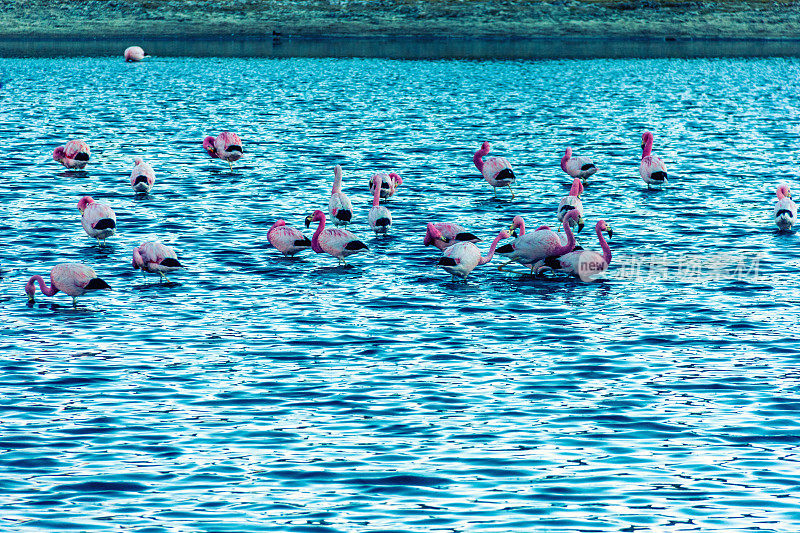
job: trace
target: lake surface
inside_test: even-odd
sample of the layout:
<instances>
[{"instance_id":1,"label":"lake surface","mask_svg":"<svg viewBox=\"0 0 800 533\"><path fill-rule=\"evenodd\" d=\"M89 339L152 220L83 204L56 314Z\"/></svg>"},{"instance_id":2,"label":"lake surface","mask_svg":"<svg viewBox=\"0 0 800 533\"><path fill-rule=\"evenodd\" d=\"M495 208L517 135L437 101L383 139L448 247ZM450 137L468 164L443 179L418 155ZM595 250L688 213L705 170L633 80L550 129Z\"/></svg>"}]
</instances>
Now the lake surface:
<instances>
[{"instance_id":1,"label":"lake surface","mask_svg":"<svg viewBox=\"0 0 800 533\"><path fill-rule=\"evenodd\" d=\"M152 59L133 65L116 58L0 59L0 136L3 141L0 232L0 307L4 324L0 347L0 467L0 529L163 532L194 531L367 532L390 531L795 531L800 529L800 391L798 237L776 232L771 211L779 180L796 185L800 123L800 62L794 58L504 61L397 61L381 59ZM481 251L519 213L532 226L555 223L556 206L570 184L558 163L566 145L593 158L600 169L583 194L587 225L579 239L586 248L599 249L592 228L600 217L613 226L611 276L603 282L532 278L519 267L499 273L496 259L455 284L437 265L438 251L422 245L427 221L457 221L482 238ZM352 229L371 249L339 268L334 258L309 252L286 260L267 242L267 231L278 217L299 228L315 208L326 208L336 163L344 166L344 188L356 206ZM114 290L79 299L77 309L63 293L28 306L23 288L28 278L68 260L89 263ZM366 223L371 173L396 170L405 181L389 204L395 221L388 238L374 238ZM132 247L156 238L175 247L186 268L164 285L131 269ZM472 154L485 139L512 162L520 178L515 201L502 189L496 198L472 165ZM82 231L77 202L85 193L111 204L118 216L118 233L101 249ZM649 128L671 175L667 191L648 191L638 175L641 133ZM246 154L233 168L204 154L201 138L227 129L240 134ZM86 172L68 172L50 158L53 149L71 138L84 138L93 149ZM128 178L137 155L154 164L156 186L148 197L134 198Z\"/></svg>"}]
</instances>

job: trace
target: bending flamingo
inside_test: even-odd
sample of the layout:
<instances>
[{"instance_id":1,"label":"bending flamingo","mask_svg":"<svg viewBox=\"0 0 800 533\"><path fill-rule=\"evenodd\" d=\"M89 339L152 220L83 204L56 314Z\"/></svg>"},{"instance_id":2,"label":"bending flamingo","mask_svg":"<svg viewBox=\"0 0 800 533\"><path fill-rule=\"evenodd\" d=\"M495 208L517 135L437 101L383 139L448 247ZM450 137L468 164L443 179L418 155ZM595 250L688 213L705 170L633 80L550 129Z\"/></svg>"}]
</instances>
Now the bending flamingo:
<instances>
[{"instance_id":1,"label":"bending flamingo","mask_svg":"<svg viewBox=\"0 0 800 533\"><path fill-rule=\"evenodd\" d=\"M651 155L653 143L653 134L647 130L642 136L642 157L639 170L643 181L647 184L649 189L651 185L655 185L662 186L666 185L668 176L666 167L664 163L660 158Z\"/></svg>"},{"instance_id":2,"label":"bending flamingo","mask_svg":"<svg viewBox=\"0 0 800 533\"><path fill-rule=\"evenodd\" d=\"M105 240L115 233L116 223L116 216L113 210L107 204L100 202L96 202L91 196L85 196L78 202L78 207L82 214L82 225L85 231L89 236L97 239L99 244L105 244Z\"/></svg>"},{"instance_id":3,"label":"bending flamingo","mask_svg":"<svg viewBox=\"0 0 800 533\"><path fill-rule=\"evenodd\" d=\"M299 230L287 225L285 221L281 219L274 223L268 232L267 236L268 240L275 248L286 256L292 256L301 251L311 248L312 244L310 240Z\"/></svg>"},{"instance_id":4,"label":"bending flamingo","mask_svg":"<svg viewBox=\"0 0 800 533\"><path fill-rule=\"evenodd\" d=\"M379 187L380 193L380 198L387 199L394 195L397 189L403 182L402 178L397 173L391 172L393 173L375 173L370 179L369 186L370 192L374 192L376 180L379 176L381 179L381 183Z\"/></svg>"},{"instance_id":5,"label":"bending flamingo","mask_svg":"<svg viewBox=\"0 0 800 533\"><path fill-rule=\"evenodd\" d=\"M612 254L609 246L602 234L603 230L608 233L610 239L613 235L613 231L604 220L599 220L596 224L595 229L603 254L601 255L596 252L576 248L572 251L560 257L548 257L538 262L535 269L537 273L541 273L546 268L578 276L584 281L591 281L608 269L612 258Z\"/></svg>"},{"instance_id":6,"label":"bending flamingo","mask_svg":"<svg viewBox=\"0 0 800 533\"><path fill-rule=\"evenodd\" d=\"M35 283L37 282L42 293L47 296L52 296L61 291L73 298L73 306L77 305L77 297L91 291L110 289L109 285L97 276L93 269L85 265L77 263L61 263L53 267L50 272L51 286L47 286L42 276L36 275L31 277L24 288L30 302L34 301Z\"/></svg>"},{"instance_id":7,"label":"bending flamingo","mask_svg":"<svg viewBox=\"0 0 800 533\"><path fill-rule=\"evenodd\" d=\"M589 177L597 172L597 168L590 158L583 156L573 156L571 147L567 147L564 155L561 160L561 166L562 170L572 177L580 179L585 185L587 182Z\"/></svg>"},{"instance_id":8,"label":"bending flamingo","mask_svg":"<svg viewBox=\"0 0 800 533\"><path fill-rule=\"evenodd\" d=\"M57 147L53 153L53 159L63 164L66 168L75 169L84 169L89 160L91 152L89 147L83 140L71 140L64 146Z\"/></svg>"},{"instance_id":9,"label":"bending flamingo","mask_svg":"<svg viewBox=\"0 0 800 533\"><path fill-rule=\"evenodd\" d=\"M374 178L375 182L373 197L373 205L368 214L368 219L370 226L376 234L386 234L392 223L392 216L387 207L380 205L380 197L383 178L382 174L376 174Z\"/></svg>"},{"instance_id":10,"label":"bending flamingo","mask_svg":"<svg viewBox=\"0 0 800 533\"><path fill-rule=\"evenodd\" d=\"M570 225L570 220L578 220L579 214L577 210L571 210L563 220L563 226L567 236L567 242L563 245L557 233L549 229L540 228L533 232L528 232L516 239L512 245L513 252L508 255L509 260L498 268L501 270L509 263L515 261L531 268L531 274L537 262L550 256L562 256L573 250L575 246L575 238ZM512 231L517 228L517 217L511 227ZM579 223L579 228L583 227Z\"/></svg>"},{"instance_id":11,"label":"bending flamingo","mask_svg":"<svg viewBox=\"0 0 800 533\"><path fill-rule=\"evenodd\" d=\"M469 242L476 243L481 240L474 235L466 231L465 227L452 223L435 223L428 222L424 243L425 246L434 245L442 251L447 248L459 242Z\"/></svg>"},{"instance_id":12,"label":"bending flamingo","mask_svg":"<svg viewBox=\"0 0 800 533\"><path fill-rule=\"evenodd\" d=\"M325 214L320 210L316 210L313 214L307 217L305 221L306 227L310 226L311 222L319 222L318 226L311 240L311 244L312 250L317 253L326 253L338 259L340 263L347 264L345 258L368 248L365 244L357 239L353 233L343 229L325 229Z\"/></svg>"},{"instance_id":13,"label":"bending flamingo","mask_svg":"<svg viewBox=\"0 0 800 533\"><path fill-rule=\"evenodd\" d=\"M160 282L164 280L169 281L165 274L178 270L184 266L178 261L176 251L171 247L158 242L153 242L149 241L143 243L132 251L132 265L134 269L141 269L143 273L157 273L160 277Z\"/></svg>"},{"instance_id":14,"label":"bending flamingo","mask_svg":"<svg viewBox=\"0 0 800 533\"><path fill-rule=\"evenodd\" d=\"M478 170L481 171L484 178L494 189L495 198L496 196L496 187L508 187L511 194L513 200L515 196L511 186L515 182L516 177L508 160L502 157L492 157L485 160L482 158L491 151L491 146L489 142L484 142L479 150L474 153L473 161Z\"/></svg>"},{"instance_id":15,"label":"bending flamingo","mask_svg":"<svg viewBox=\"0 0 800 533\"><path fill-rule=\"evenodd\" d=\"M510 238L509 231L503 230L494 239L486 256L482 258L480 251L476 245L470 242L459 242L445 249L442 257L438 260L438 265L453 276L453 280L457 275L464 279L472 272L476 266L486 264L492 259L498 244L501 239Z\"/></svg>"},{"instance_id":16,"label":"bending flamingo","mask_svg":"<svg viewBox=\"0 0 800 533\"><path fill-rule=\"evenodd\" d=\"M148 194L154 184L155 178L155 174L153 168L148 163L137 157L135 160L135 165L131 174L131 186L136 193L143 194Z\"/></svg>"},{"instance_id":17,"label":"bending flamingo","mask_svg":"<svg viewBox=\"0 0 800 533\"><path fill-rule=\"evenodd\" d=\"M143 60L146 56L145 52L141 47L137 46L132 46L125 49L124 53L124 57L126 62L137 62Z\"/></svg>"},{"instance_id":18,"label":"bending flamingo","mask_svg":"<svg viewBox=\"0 0 800 533\"><path fill-rule=\"evenodd\" d=\"M559 222L563 222L565 215L573 209L577 210L579 214L578 222L579 226L583 227L583 208L580 196L584 190L580 178L575 178L574 180L568 196L562 198L559 204L557 215Z\"/></svg>"},{"instance_id":19,"label":"bending flamingo","mask_svg":"<svg viewBox=\"0 0 800 533\"><path fill-rule=\"evenodd\" d=\"M243 150L240 138L234 133L224 131L215 138L211 136L207 136L203 142L203 147L211 158L218 158L228 162L232 171L232 163L240 159L243 155Z\"/></svg>"},{"instance_id":20,"label":"bending flamingo","mask_svg":"<svg viewBox=\"0 0 800 533\"><path fill-rule=\"evenodd\" d=\"M797 205L792 199L790 190L788 186L784 184L778 187L777 192L777 196L778 200L775 205L774 210L774 216L776 224L781 231L786 231L791 230L797 219Z\"/></svg>"},{"instance_id":21,"label":"bending flamingo","mask_svg":"<svg viewBox=\"0 0 800 533\"><path fill-rule=\"evenodd\" d=\"M346 225L351 223L352 217L352 205L350 200L346 194L341 191L341 186L343 173L340 165L336 165L334 168L335 177L332 190L331 197L329 201L329 212L335 225Z\"/></svg>"}]
</instances>

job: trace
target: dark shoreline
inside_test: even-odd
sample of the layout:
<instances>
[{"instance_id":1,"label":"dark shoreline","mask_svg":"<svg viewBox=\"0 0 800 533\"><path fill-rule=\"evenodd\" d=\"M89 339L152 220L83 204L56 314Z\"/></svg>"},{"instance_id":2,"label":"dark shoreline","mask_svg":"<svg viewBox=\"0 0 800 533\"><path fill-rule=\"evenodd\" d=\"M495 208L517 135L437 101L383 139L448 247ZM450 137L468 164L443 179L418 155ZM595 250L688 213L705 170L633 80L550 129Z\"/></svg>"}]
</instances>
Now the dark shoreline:
<instances>
[{"instance_id":1,"label":"dark shoreline","mask_svg":"<svg viewBox=\"0 0 800 533\"><path fill-rule=\"evenodd\" d=\"M591 58L690 58L713 57L800 57L800 39L658 38L615 38L531 37L514 39L483 37L298 37L248 36L199 38L166 36L154 37L131 37L112 38L75 38L67 39L52 37L31 38L25 37L0 38L0 57L96 57L121 56L125 46L140 45L153 57L347 57L406 59L568 59Z\"/></svg>"}]
</instances>

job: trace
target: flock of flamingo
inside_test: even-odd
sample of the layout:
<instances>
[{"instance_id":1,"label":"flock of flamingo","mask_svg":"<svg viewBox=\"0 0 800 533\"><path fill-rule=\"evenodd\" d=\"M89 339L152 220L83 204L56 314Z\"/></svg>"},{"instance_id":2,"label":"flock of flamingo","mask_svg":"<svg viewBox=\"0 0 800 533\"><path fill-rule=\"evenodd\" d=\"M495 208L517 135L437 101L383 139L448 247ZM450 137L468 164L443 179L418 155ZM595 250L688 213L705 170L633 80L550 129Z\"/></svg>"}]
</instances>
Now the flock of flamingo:
<instances>
[{"instance_id":1,"label":"flock of flamingo","mask_svg":"<svg viewBox=\"0 0 800 533\"><path fill-rule=\"evenodd\" d=\"M487 264L496 253L508 259L498 269L517 262L537 275L549 271L576 276L585 281L594 280L609 268L613 255L603 233L613 236L612 228L603 220L596 221L595 231L602 253L586 250L576 244L573 228L580 232L584 228L582 195L590 177L598 171L591 158L573 155L569 146L561 160L561 169L574 179L569 194L560 200L556 216L564 231L563 236L546 225L526 232L524 217L516 216L510 228L499 232L484 257L476 244L480 239L460 225L452 222L428 223L423 244L436 246L443 253L437 264L454 278L465 279L477 266ZM336 228L326 228L326 214L321 210L316 210L304 220L307 229L315 221L317 226L311 239L281 219L276 221L266 234L270 244L287 257L311 248L316 254L328 254L344 265L349 256L368 250L367 245L345 228L352 223L354 213L351 201L342 190L343 169L337 164L327 212ZM72 297L75 306L77 297L89 292L111 288L89 267L79 263L60 263L50 270L51 285L47 286L42 276L32 276L24 288L29 300L33 302L36 282L44 295L51 296L60 291ZM394 196L404 181L397 173L376 172L370 179L369 188L373 195L372 206L368 213L368 223L376 235L387 234L392 227L392 215L385 202ZM158 274L163 281L167 274L182 268L174 249L159 242L145 242L132 251L132 267L145 273ZM102 246L116 231L116 216L111 206L85 195L78 203L85 232ZM473 163L497 195L497 188L507 188L514 200L513 185L516 179L511 163L504 157L486 157L491 151L490 142L484 142L474 155ZM654 135L648 131L642 134L640 176L648 187L666 187L669 174L663 161L652 153ZM239 135L227 131L204 139L202 145L209 157L226 161L230 167L244 155ZM89 162L91 153L89 146L81 140L72 140L53 151L53 159L69 169L84 169ZM791 230L797 219L797 209L787 185L779 185L774 210L775 223L782 232ZM148 194L156 182L152 166L137 157L129 180L135 194ZM141 47L129 47L124 54L126 61L139 61L147 57ZM513 241L501 246L499 241L513 237Z\"/></svg>"}]
</instances>

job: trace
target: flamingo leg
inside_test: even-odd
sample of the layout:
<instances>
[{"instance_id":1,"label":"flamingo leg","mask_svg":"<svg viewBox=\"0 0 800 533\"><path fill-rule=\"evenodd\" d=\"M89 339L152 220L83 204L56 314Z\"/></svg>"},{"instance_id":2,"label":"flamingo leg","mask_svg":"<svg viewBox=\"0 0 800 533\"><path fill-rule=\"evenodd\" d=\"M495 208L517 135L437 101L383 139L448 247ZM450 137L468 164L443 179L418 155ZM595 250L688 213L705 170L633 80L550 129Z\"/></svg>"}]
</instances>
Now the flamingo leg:
<instances>
[{"instance_id":1,"label":"flamingo leg","mask_svg":"<svg viewBox=\"0 0 800 533\"><path fill-rule=\"evenodd\" d=\"M511 199L513 200L515 197L515 195L512 188L511 187L510 183L508 187L511 194Z\"/></svg>"},{"instance_id":2,"label":"flamingo leg","mask_svg":"<svg viewBox=\"0 0 800 533\"><path fill-rule=\"evenodd\" d=\"M511 260L509 260L499 266L498 265L498 270L503 272L503 268L507 265L514 261L512 258Z\"/></svg>"},{"instance_id":3,"label":"flamingo leg","mask_svg":"<svg viewBox=\"0 0 800 533\"><path fill-rule=\"evenodd\" d=\"M158 271L160 278L159 282L162 283L163 283L164 276L162 272L160 271Z\"/></svg>"},{"instance_id":4,"label":"flamingo leg","mask_svg":"<svg viewBox=\"0 0 800 533\"><path fill-rule=\"evenodd\" d=\"M232 173L232 163L229 161L228 161L230 170Z\"/></svg>"},{"instance_id":5,"label":"flamingo leg","mask_svg":"<svg viewBox=\"0 0 800 533\"><path fill-rule=\"evenodd\" d=\"M73 307L77 307L77 299L76 297L72 297L73 301Z\"/></svg>"},{"instance_id":6,"label":"flamingo leg","mask_svg":"<svg viewBox=\"0 0 800 533\"><path fill-rule=\"evenodd\" d=\"M495 199L497 196L496 189L497 188L493 186L494 194Z\"/></svg>"}]
</instances>

